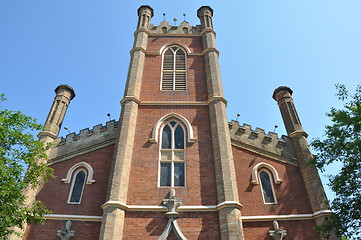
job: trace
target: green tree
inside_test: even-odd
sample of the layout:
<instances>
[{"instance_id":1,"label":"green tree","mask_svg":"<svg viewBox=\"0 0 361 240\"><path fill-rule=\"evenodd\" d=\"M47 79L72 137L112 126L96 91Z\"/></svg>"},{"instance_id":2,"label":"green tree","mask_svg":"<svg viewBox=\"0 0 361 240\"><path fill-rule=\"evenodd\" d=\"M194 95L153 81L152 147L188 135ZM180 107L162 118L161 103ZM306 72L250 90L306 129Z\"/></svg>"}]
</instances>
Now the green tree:
<instances>
[{"instance_id":1,"label":"green tree","mask_svg":"<svg viewBox=\"0 0 361 240\"><path fill-rule=\"evenodd\" d=\"M316 228L323 236L327 236L332 230L336 232L338 236L345 236L351 239L361 239L361 86L357 86L355 94L350 94L345 85L339 84L336 87L338 91L337 95L340 100L344 102L344 108L340 109L332 108L327 115L331 118L332 124L325 127L324 139L315 139L310 145L319 153L314 158L313 162L321 171L325 171L325 167L331 164L336 164L336 166L340 166L337 174L327 176L330 182L329 185L336 196L334 200L329 203L334 214L330 217L321 225Z\"/></svg>"},{"instance_id":2,"label":"green tree","mask_svg":"<svg viewBox=\"0 0 361 240\"><path fill-rule=\"evenodd\" d=\"M38 163L37 159L47 159L46 146L44 142L35 139L31 132L41 130L42 126L36 123L35 119L25 115L19 111L12 111L2 108L2 104L5 100L3 93L0 97L0 239L6 239L10 234L14 232L14 227L21 228L24 223L40 223L44 221L44 215L50 212L38 201L28 205L26 203L26 198L22 193L28 188L35 188L48 176L52 176L52 170L44 163Z\"/></svg>"}]
</instances>

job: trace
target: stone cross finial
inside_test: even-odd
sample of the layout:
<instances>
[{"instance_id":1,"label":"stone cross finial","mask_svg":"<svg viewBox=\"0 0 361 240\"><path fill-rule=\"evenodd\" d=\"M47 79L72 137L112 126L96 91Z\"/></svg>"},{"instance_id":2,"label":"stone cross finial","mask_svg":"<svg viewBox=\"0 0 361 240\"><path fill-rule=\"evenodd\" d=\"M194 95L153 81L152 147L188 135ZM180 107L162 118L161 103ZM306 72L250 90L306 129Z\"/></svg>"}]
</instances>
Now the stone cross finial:
<instances>
[{"instance_id":1,"label":"stone cross finial","mask_svg":"<svg viewBox=\"0 0 361 240\"><path fill-rule=\"evenodd\" d=\"M177 209L182 203L180 199L176 198L175 194L175 190L172 188L170 191L169 195L169 199L163 199L163 205L167 206L168 210L168 211L166 214L167 217L170 218L177 218L179 214L177 211Z\"/></svg>"},{"instance_id":2,"label":"stone cross finial","mask_svg":"<svg viewBox=\"0 0 361 240\"><path fill-rule=\"evenodd\" d=\"M177 209L182 203L175 195L175 190L172 188L169 193L169 198L167 199L163 199L163 205L164 205L168 208L168 212L166 214L167 219L168 217L168 222L162 234L158 239L159 240L166 240L168 237L169 233L173 230L178 240L187 240L183 234L182 233L177 223L177 219L179 215L178 211L177 213Z\"/></svg>"},{"instance_id":3,"label":"stone cross finial","mask_svg":"<svg viewBox=\"0 0 361 240\"><path fill-rule=\"evenodd\" d=\"M276 220L272 222L274 223L273 224L274 230L269 231L270 236L274 238L276 240L281 240L285 237L287 236L287 231L283 229L282 230L279 226L279 224Z\"/></svg>"},{"instance_id":4,"label":"stone cross finial","mask_svg":"<svg viewBox=\"0 0 361 240\"><path fill-rule=\"evenodd\" d=\"M75 236L75 232L74 230L70 230L72 223L69 219L66 223L65 228L58 230L57 231L57 236L62 240L67 240L74 236Z\"/></svg>"}]
</instances>

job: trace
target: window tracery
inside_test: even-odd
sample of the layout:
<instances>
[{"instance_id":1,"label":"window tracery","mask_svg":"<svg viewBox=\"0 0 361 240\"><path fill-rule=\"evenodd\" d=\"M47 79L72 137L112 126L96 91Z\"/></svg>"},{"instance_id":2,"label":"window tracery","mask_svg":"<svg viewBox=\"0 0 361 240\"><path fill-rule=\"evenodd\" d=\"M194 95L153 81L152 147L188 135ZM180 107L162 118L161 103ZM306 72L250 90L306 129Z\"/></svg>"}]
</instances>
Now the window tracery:
<instances>
[{"instance_id":1,"label":"window tracery","mask_svg":"<svg viewBox=\"0 0 361 240\"><path fill-rule=\"evenodd\" d=\"M161 134L160 155L160 163L159 170L160 168L159 185L161 187L185 187L185 132L183 127L178 121L172 120L164 124Z\"/></svg>"}]
</instances>

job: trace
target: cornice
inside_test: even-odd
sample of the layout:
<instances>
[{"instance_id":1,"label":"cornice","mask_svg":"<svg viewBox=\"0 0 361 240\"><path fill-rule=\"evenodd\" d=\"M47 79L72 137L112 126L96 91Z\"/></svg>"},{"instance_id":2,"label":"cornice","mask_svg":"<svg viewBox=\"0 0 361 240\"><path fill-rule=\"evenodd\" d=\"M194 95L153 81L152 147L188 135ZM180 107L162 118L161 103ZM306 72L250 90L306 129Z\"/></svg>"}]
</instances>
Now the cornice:
<instances>
[{"instance_id":1,"label":"cornice","mask_svg":"<svg viewBox=\"0 0 361 240\"><path fill-rule=\"evenodd\" d=\"M214 102L215 101L221 101L227 104L227 100L224 98L220 96L215 96L210 98L206 101L141 101L133 97L125 97L121 102L121 103L127 100L131 100L135 101L140 105L186 105L184 106L191 105L208 105Z\"/></svg>"},{"instance_id":2,"label":"cornice","mask_svg":"<svg viewBox=\"0 0 361 240\"><path fill-rule=\"evenodd\" d=\"M310 220L325 216L328 216L333 213L329 210L321 210L316 212L307 214L295 214L273 215L269 215L247 216L241 216L242 222L261 222L279 220L287 220L291 221L298 220ZM45 216L47 220L68 220L81 221L102 222L103 216L78 215L57 214L48 214ZM196 206L196 208L192 206L182 206L178 208L180 213L183 208L183 212L187 212L200 211L193 209L202 209L202 211L214 211L214 205L212 205L212 210L209 210L208 206ZM168 208L161 206L154 206L162 209L159 210L166 212ZM139 211L143 211L145 206L138 206ZM132 205L135 206L137 205Z\"/></svg>"},{"instance_id":3,"label":"cornice","mask_svg":"<svg viewBox=\"0 0 361 240\"><path fill-rule=\"evenodd\" d=\"M297 130L293 132L287 135L292 138L293 137L299 135L301 135L307 138L308 136L308 135L305 131L301 130Z\"/></svg>"},{"instance_id":4,"label":"cornice","mask_svg":"<svg viewBox=\"0 0 361 240\"><path fill-rule=\"evenodd\" d=\"M141 101L140 100L139 105L207 105L210 104L206 101Z\"/></svg>"},{"instance_id":5,"label":"cornice","mask_svg":"<svg viewBox=\"0 0 361 240\"><path fill-rule=\"evenodd\" d=\"M140 104L140 100L137 98L133 96L125 96L120 102L120 104L122 104L127 101L133 101L137 103L139 106Z\"/></svg>"},{"instance_id":6,"label":"cornice","mask_svg":"<svg viewBox=\"0 0 361 240\"><path fill-rule=\"evenodd\" d=\"M147 34L148 35L152 34L146 29L144 28L140 28L138 29L134 32L134 36L141 32L143 32Z\"/></svg>"},{"instance_id":7,"label":"cornice","mask_svg":"<svg viewBox=\"0 0 361 240\"><path fill-rule=\"evenodd\" d=\"M238 202L232 201L225 201L216 205L203 205L199 206L195 205L183 206L178 207L177 210L180 212L193 212L214 211L219 211L220 209L227 208L235 208L240 209L244 206ZM109 201L100 206L104 209L105 209L109 207L113 207L121 209L125 211L168 211L167 207L163 206L143 205L128 205L122 202L118 201Z\"/></svg>"},{"instance_id":8,"label":"cornice","mask_svg":"<svg viewBox=\"0 0 361 240\"><path fill-rule=\"evenodd\" d=\"M297 214L277 215L270 215L250 216L242 216L242 221L245 222L256 222L265 221L284 220L311 220L322 216L326 216L331 214L333 213L329 210L323 210L308 214Z\"/></svg>"},{"instance_id":9,"label":"cornice","mask_svg":"<svg viewBox=\"0 0 361 240\"><path fill-rule=\"evenodd\" d=\"M209 52L216 52L219 57L219 51L215 48L207 48L203 50L201 54L203 55Z\"/></svg>"},{"instance_id":10,"label":"cornice","mask_svg":"<svg viewBox=\"0 0 361 240\"><path fill-rule=\"evenodd\" d=\"M216 32L212 29L205 29L201 31L200 35L203 35L207 33L213 33L215 36L216 38Z\"/></svg>"},{"instance_id":11,"label":"cornice","mask_svg":"<svg viewBox=\"0 0 361 240\"><path fill-rule=\"evenodd\" d=\"M147 54L147 50L141 47L134 47L130 50L130 54L132 54L136 51L141 51L145 54Z\"/></svg>"}]
</instances>

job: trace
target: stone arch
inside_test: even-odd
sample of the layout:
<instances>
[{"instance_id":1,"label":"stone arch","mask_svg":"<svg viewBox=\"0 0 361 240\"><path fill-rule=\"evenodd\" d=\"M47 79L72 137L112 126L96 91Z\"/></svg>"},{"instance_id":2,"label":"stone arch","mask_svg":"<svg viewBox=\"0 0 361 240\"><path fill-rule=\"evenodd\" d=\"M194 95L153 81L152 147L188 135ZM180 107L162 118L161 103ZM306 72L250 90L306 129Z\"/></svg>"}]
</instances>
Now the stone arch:
<instances>
[{"instance_id":1,"label":"stone arch","mask_svg":"<svg viewBox=\"0 0 361 240\"><path fill-rule=\"evenodd\" d=\"M187 119L181 115L176 113L170 113L160 118L156 123L153 128L152 132L152 136L149 140L149 142L157 143L158 141L159 130L163 122L167 121L170 118L174 118L184 124L186 132L187 132L187 142L191 142L192 143L197 141L197 137L196 139L193 134L193 129L191 125Z\"/></svg>"},{"instance_id":2,"label":"stone arch","mask_svg":"<svg viewBox=\"0 0 361 240\"><path fill-rule=\"evenodd\" d=\"M189 48L185 45L181 43L174 42L170 42L165 44L160 48L159 53L160 54L162 54L164 50L168 48L169 46L176 45L180 47L189 55L191 52Z\"/></svg>"},{"instance_id":3,"label":"stone arch","mask_svg":"<svg viewBox=\"0 0 361 240\"><path fill-rule=\"evenodd\" d=\"M91 184L95 182L95 181L93 178L94 171L90 164L89 164L85 162L79 162L71 167L68 171L65 179L63 179L61 180L65 183L70 183L71 181L72 176L75 171L82 167L86 169L87 171L86 185L87 184Z\"/></svg>"},{"instance_id":4,"label":"stone arch","mask_svg":"<svg viewBox=\"0 0 361 240\"><path fill-rule=\"evenodd\" d=\"M269 164L262 162L255 165L252 170L252 184L256 185L259 184L259 180L257 176L258 170L262 168L264 168L268 169L271 174L272 174L273 178L275 184L281 184L282 182L282 181L279 177L277 170L272 166Z\"/></svg>"}]
</instances>

